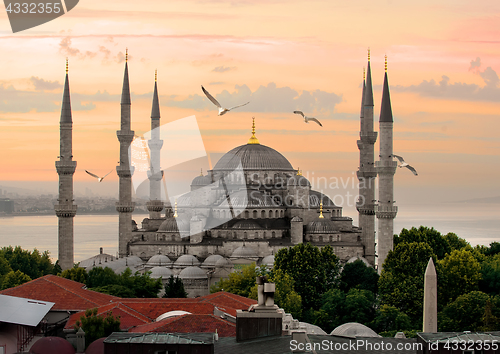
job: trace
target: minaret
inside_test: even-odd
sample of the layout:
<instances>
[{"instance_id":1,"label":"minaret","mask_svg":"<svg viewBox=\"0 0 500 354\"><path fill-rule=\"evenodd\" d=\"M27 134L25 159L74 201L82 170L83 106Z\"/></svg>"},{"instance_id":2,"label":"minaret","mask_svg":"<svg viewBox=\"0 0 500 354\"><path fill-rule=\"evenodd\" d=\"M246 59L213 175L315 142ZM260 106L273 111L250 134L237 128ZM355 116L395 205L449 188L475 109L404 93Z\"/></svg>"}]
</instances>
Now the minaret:
<instances>
[{"instance_id":1,"label":"minaret","mask_svg":"<svg viewBox=\"0 0 500 354\"><path fill-rule=\"evenodd\" d=\"M119 202L116 203L116 208L119 213L119 257L126 257L128 253L127 245L131 238L132 234L132 214L135 205L132 201L132 183L131 179L134 169L130 164L129 153L129 148L134 136L134 131L131 130L131 106L128 71L128 52L127 50L121 101L121 130L117 131L117 136L120 143L120 165L116 168L119 179Z\"/></svg>"},{"instance_id":2,"label":"minaret","mask_svg":"<svg viewBox=\"0 0 500 354\"><path fill-rule=\"evenodd\" d=\"M377 175L374 165L374 145L377 139L377 132L373 132L373 94L371 77L370 56L370 52L368 49L368 60L366 82L363 77L363 86L362 101L360 117L360 140L356 141L360 152L360 163L357 175L359 182L359 198L357 204L357 209L359 213L359 226L362 230L362 242L364 246L364 256L373 267L375 264L375 206L374 202L375 196L375 179Z\"/></svg>"},{"instance_id":3,"label":"minaret","mask_svg":"<svg viewBox=\"0 0 500 354\"><path fill-rule=\"evenodd\" d=\"M387 70L387 55L385 61L385 73L379 125L380 137L380 160L376 162L376 167L379 178L379 191L378 204L376 208L376 216L378 220L378 272L382 272L382 267L389 251L393 249L393 222L398 210L394 204L393 195L393 182L394 176L397 166L397 162L393 160L393 120L388 81Z\"/></svg>"},{"instance_id":4,"label":"minaret","mask_svg":"<svg viewBox=\"0 0 500 354\"><path fill-rule=\"evenodd\" d=\"M431 256L429 260L425 273L424 280L423 324L423 332L427 332L436 333L437 331L437 275L435 267Z\"/></svg>"},{"instance_id":5,"label":"minaret","mask_svg":"<svg viewBox=\"0 0 500 354\"><path fill-rule=\"evenodd\" d=\"M72 116L70 98L68 71L68 61L66 58L66 73L62 105L60 121L60 152L59 161L55 162L56 169L59 176L59 191L58 204L55 205L55 212L58 218L58 254L59 264L63 270L72 268L74 260L74 246L73 219L76 214L77 209L77 205L73 204L73 175L75 171L77 163L72 160Z\"/></svg>"},{"instance_id":6,"label":"minaret","mask_svg":"<svg viewBox=\"0 0 500 354\"><path fill-rule=\"evenodd\" d=\"M161 182L163 175L163 173L160 168L160 154L163 144L163 140L160 140L160 115L159 102L157 88L157 73L155 69L155 82L151 115L151 136L149 141L148 139L148 144L150 151L150 168L148 172L148 178L150 182L150 200L147 204L150 219L160 219L164 205L161 199Z\"/></svg>"}]
</instances>

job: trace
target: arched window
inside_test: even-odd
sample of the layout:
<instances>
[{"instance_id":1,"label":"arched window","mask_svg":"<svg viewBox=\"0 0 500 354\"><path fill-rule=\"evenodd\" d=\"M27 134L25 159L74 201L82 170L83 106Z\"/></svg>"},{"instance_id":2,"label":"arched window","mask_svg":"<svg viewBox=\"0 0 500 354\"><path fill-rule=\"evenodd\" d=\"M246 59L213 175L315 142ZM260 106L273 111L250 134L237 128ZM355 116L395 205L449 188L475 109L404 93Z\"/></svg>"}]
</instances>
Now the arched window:
<instances>
[{"instance_id":1,"label":"arched window","mask_svg":"<svg viewBox=\"0 0 500 354\"><path fill-rule=\"evenodd\" d=\"M263 209L261 212L261 218L264 219L265 217L265 212Z\"/></svg>"},{"instance_id":2,"label":"arched window","mask_svg":"<svg viewBox=\"0 0 500 354\"><path fill-rule=\"evenodd\" d=\"M275 231L273 231L272 234L272 238L275 238L276 234L275 236Z\"/></svg>"},{"instance_id":3,"label":"arched window","mask_svg":"<svg viewBox=\"0 0 500 354\"><path fill-rule=\"evenodd\" d=\"M257 219L257 214L258 216L257 210L253 210L253 219Z\"/></svg>"},{"instance_id":4,"label":"arched window","mask_svg":"<svg viewBox=\"0 0 500 354\"><path fill-rule=\"evenodd\" d=\"M257 239L259 238L258 232L255 232L254 238Z\"/></svg>"},{"instance_id":5,"label":"arched window","mask_svg":"<svg viewBox=\"0 0 500 354\"><path fill-rule=\"evenodd\" d=\"M249 217L249 212L247 209L245 212L245 218L248 219Z\"/></svg>"},{"instance_id":6,"label":"arched window","mask_svg":"<svg viewBox=\"0 0 500 354\"><path fill-rule=\"evenodd\" d=\"M273 218L273 210L269 210L269 218Z\"/></svg>"},{"instance_id":7,"label":"arched window","mask_svg":"<svg viewBox=\"0 0 500 354\"><path fill-rule=\"evenodd\" d=\"M246 239L247 239L247 232L244 232L243 238Z\"/></svg>"}]
</instances>

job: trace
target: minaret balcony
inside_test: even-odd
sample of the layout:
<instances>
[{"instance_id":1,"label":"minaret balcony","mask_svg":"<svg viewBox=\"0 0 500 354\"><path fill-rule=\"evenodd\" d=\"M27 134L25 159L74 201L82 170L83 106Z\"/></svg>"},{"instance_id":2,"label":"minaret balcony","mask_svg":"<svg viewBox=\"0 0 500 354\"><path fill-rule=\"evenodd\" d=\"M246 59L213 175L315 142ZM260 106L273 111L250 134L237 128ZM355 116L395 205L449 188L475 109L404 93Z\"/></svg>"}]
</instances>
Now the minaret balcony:
<instances>
[{"instance_id":1,"label":"minaret balcony","mask_svg":"<svg viewBox=\"0 0 500 354\"><path fill-rule=\"evenodd\" d=\"M56 170L59 175L70 175L74 174L77 165L77 161L67 161L61 160L63 161L55 161Z\"/></svg>"},{"instance_id":2,"label":"minaret balcony","mask_svg":"<svg viewBox=\"0 0 500 354\"><path fill-rule=\"evenodd\" d=\"M364 148L364 144L362 140L357 140L357 146L359 150L362 150Z\"/></svg>"},{"instance_id":3,"label":"minaret balcony","mask_svg":"<svg viewBox=\"0 0 500 354\"><path fill-rule=\"evenodd\" d=\"M372 178L376 178L377 176L377 171L374 165L370 165L366 166L366 165L360 168L363 170L356 171L358 180L363 179Z\"/></svg>"},{"instance_id":4,"label":"minaret balcony","mask_svg":"<svg viewBox=\"0 0 500 354\"><path fill-rule=\"evenodd\" d=\"M120 143L131 143L133 140L135 133L134 131L128 130L120 130L116 132L118 139Z\"/></svg>"},{"instance_id":5,"label":"minaret balcony","mask_svg":"<svg viewBox=\"0 0 500 354\"><path fill-rule=\"evenodd\" d=\"M120 213L130 213L134 211L135 207L135 202L116 202L115 207L116 205L116 210Z\"/></svg>"},{"instance_id":6,"label":"minaret balcony","mask_svg":"<svg viewBox=\"0 0 500 354\"><path fill-rule=\"evenodd\" d=\"M375 165L376 170L379 175L394 175L396 171L397 167L397 161L377 161L376 160Z\"/></svg>"},{"instance_id":7,"label":"minaret balcony","mask_svg":"<svg viewBox=\"0 0 500 354\"><path fill-rule=\"evenodd\" d=\"M395 218L398 211L398 207L396 206L376 205L375 208L375 213L378 219L393 219Z\"/></svg>"},{"instance_id":8,"label":"minaret balcony","mask_svg":"<svg viewBox=\"0 0 500 354\"><path fill-rule=\"evenodd\" d=\"M163 140L154 139L150 139L149 141L148 139L148 145L150 150L155 151L153 150L160 151L163 146Z\"/></svg>"},{"instance_id":9,"label":"minaret balcony","mask_svg":"<svg viewBox=\"0 0 500 354\"><path fill-rule=\"evenodd\" d=\"M121 166L121 165L116 167L116 170L119 177L131 177L134 172L135 168L134 166Z\"/></svg>"},{"instance_id":10,"label":"minaret balcony","mask_svg":"<svg viewBox=\"0 0 500 354\"><path fill-rule=\"evenodd\" d=\"M356 205L356 207L359 213L365 215L375 215L375 204L371 203L362 203L358 201L358 202Z\"/></svg>"},{"instance_id":11,"label":"minaret balcony","mask_svg":"<svg viewBox=\"0 0 500 354\"><path fill-rule=\"evenodd\" d=\"M164 202L159 200L151 200L150 202L149 200L146 204L148 211L153 212L160 212L163 210L164 206Z\"/></svg>"},{"instance_id":12,"label":"minaret balcony","mask_svg":"<svg viewBox=\"0 0 500 354\"><path fill-rule=\"evenodd\" d=\"M372 145L376 142L378 134L377 132L361 132L360 135L361 141L366 144L370 144Z\"/></svg>"},{"instance_id":13,"label":"minaret balcony","mask_svg":"<svg viewBox=\"0 0 500 354\"><path fill-rule=\"evenodd\" d=\"M156 171L155 171L152 169L151 169L147 171L147 173L148 179L151 181L161 181L163 177L164 172L162 170Z\"/></svg>"},{"instance_id":14,"label":"minaret balcony","mask_svg":"<svg viewBox=\"0 0 500 354\"><path fill-rule=\"evenodd\" d=\"M54 205L55 212L57 217L73 217L76 215L77 209L77 205L66 205L56 204L58 205Z\"/></svg>"}]
</instances>

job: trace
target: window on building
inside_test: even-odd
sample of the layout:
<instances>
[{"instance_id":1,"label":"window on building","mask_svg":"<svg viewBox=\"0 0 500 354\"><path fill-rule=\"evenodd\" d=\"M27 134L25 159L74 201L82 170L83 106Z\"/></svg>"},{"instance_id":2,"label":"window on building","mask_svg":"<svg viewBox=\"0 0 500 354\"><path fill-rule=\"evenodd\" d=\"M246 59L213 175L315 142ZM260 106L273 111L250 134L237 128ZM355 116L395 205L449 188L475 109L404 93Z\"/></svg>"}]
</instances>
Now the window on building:
<instances>
[{"instance_id":1,"label":"window on building","mask_svg":"<svg viewBox=\"0 0 500 354\"><path fill-rule=\"evenodd\" d=\"M0 345L0 354L6 354L6 345Z\"/></svg>"}]
</instances>

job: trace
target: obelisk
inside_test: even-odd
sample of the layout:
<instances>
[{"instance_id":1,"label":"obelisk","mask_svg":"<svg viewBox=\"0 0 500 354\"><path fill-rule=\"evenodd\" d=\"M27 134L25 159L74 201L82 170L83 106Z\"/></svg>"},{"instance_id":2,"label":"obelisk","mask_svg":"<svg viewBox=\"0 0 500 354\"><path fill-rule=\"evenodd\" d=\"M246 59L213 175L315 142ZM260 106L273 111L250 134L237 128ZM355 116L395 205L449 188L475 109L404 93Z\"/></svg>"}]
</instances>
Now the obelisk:
<instances>
[{"instance_id":1,"label":"obelisk","mask_svg":"<svg viewBox=\"0 0 500 354\"><path fill-rule=\"evenodd\" d=\"M437 331L437 276L435 268L433 261L431 256L429 261L425 272L424 283L424 294L423 317L423 332L427 332L436 333Z\"/></svg>"}]
</instances>

